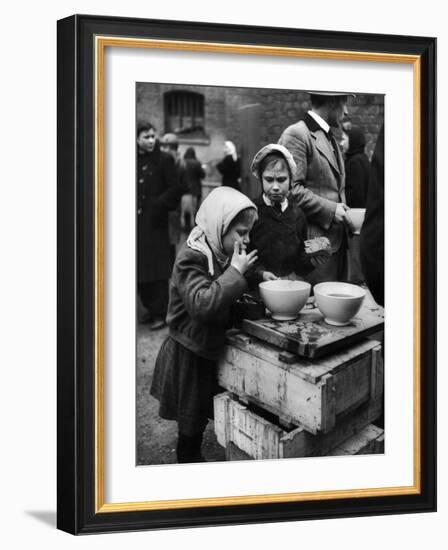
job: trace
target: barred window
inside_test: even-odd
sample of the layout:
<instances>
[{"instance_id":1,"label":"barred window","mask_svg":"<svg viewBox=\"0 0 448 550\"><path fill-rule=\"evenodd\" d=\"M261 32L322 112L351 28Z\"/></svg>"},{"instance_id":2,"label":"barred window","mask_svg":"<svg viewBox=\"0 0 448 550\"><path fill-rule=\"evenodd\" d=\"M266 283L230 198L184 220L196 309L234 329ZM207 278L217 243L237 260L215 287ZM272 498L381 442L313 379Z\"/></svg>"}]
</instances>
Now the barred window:
<instances>
[{"instance_id":1,"label":"barred window","mask_svg":"<svg viewBox=\"0 0 448 550\"><path fill-rule=\"evenodd\" d=\"M175 133L180 136L188 137L203 137L205 134L204 109L204 96L198 93L187 91L171 91L165 93L164 98L165 120L165 131Z\"/></svg>"}]
</instances>

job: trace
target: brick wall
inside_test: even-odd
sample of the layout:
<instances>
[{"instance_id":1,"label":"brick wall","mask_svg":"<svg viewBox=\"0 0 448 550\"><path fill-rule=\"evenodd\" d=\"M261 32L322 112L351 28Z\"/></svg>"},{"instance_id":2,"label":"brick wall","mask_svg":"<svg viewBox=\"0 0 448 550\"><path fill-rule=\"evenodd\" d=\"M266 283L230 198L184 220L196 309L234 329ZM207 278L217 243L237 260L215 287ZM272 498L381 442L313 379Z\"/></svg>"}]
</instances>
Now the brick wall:
<instances>
[{"instance_id":1,"label":"brick wall","mask_svg":"<svg viewBox=\"0 0 448 550\"><path fill-rule=\"evenodd\" d=\"M384 95L365 94L363 95L359 94L353 99L352 104L349 108L349 117L353 125L361 127L364 131L366 139L366 154L371 158L380 129L384 119Z\"/></svg>"}]
</instances>

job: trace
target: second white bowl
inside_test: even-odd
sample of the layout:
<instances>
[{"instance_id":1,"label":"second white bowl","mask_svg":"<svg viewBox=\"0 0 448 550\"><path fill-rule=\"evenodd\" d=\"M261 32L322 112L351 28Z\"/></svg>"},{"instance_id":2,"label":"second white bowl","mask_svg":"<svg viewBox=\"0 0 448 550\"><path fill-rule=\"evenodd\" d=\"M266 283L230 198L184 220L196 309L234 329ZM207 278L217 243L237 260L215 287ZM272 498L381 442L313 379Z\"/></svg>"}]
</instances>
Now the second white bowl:
<instances>
[{"instance_id":1,"label":"second white bowl","mask_svg":"<svg viewBox=\"0 0 448 550\"><path fill-rule=\"evenodd\" d=\"M315 285L313 289L317 306L324 316L326 322L331 325L342 326L349 324L351 318L357 314L363 302L366 292L363 288L348 283L336 282L325 282Z\"/></svg>"}]
</instances>

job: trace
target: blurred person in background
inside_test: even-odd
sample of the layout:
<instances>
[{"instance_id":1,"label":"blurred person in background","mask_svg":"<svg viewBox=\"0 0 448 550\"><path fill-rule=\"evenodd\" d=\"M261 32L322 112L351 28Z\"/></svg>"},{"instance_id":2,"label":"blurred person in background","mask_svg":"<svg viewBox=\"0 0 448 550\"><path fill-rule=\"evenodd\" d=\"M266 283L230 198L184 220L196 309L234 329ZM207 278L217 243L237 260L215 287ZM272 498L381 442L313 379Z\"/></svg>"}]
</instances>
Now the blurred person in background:
<instances>
[{"instance_id":1,"label":"blurred person in background","mask_svg":"<svg viewBox=\"0 0 448 550\"><path fill-rule=\"evenodd\" d=\"M361 230L361 260L363 272L365 276L367 284L374 298L379 305L384 306L384 125L379 134L372 159L367 199L365 220Z\"/></svg>"},{"instance_id":2,"label":"blurred person in background","mask_svg":"<svg viewBox=\"0 0 448 550\"><path fill-rule=\"evenodd\" d=\"M188 147L185 152L183 157L186 180L186 184L189 192L183 195L181 203L181 227L184 232L189 233L193 227L196 213L201 201L202 189L202 180L205 176L205 172L200 162L196 157L196 153L194 147Z\"/></svg>"},{"instance_id":3,"label":"blurred person in background","mask_svg":"<svg viewBox=\"0 0 448 550\"><path fill-rule=\"evenodd\" d=\"M179 141L177 135L173 133L165 133L161 139L161 150L171 156L175 164L178 179L182 192L182 197L188 192L187 179L184 160L183 159L179 152ZM177 208L169 213L169 236L171 256L171 264L173 265L182 236L181 225L182 198Z\"/></svg>"}]
</instances>

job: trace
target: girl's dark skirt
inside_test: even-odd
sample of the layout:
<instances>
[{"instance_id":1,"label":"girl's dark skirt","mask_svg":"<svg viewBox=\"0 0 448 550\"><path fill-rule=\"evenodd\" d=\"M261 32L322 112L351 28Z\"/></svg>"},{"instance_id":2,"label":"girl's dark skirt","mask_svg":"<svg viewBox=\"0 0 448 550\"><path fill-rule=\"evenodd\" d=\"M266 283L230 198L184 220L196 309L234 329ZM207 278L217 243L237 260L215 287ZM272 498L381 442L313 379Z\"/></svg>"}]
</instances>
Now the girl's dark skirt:
<instances>
[{"instance_id":1,"label":"girl's dark skirt","mask_svg":"<svg viewBox=\"0 0 448 550\"><path fill-rule=\"evenodd\" d=\"M185 435L195 435L202 432L205 428L209 417L213 419L213 397L218 391L216 367L216 362L199 356L195 354L173 339L169 335L161 346L157 358L150 393L160 401L159 416L165 419L177 421L179 432Z\"/></svg>"}]
</instances>

